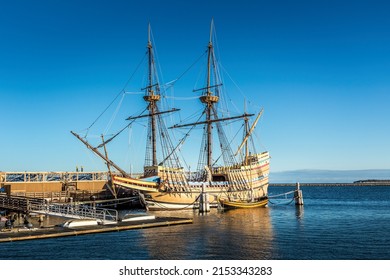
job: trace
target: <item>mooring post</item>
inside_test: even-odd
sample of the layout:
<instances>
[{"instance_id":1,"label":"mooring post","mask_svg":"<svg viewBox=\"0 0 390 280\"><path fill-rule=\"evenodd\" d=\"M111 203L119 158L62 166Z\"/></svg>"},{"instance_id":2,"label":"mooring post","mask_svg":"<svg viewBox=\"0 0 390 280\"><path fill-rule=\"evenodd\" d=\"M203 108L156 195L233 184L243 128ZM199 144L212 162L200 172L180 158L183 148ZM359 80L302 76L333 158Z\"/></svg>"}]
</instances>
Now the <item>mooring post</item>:
<instances>
[{"instance_id":1,"label":"mooring post","mask_svg":"<svg viewBox=\"0 0 390 280\"><path fill-rule=\"evenodd\" d=\"M299 182L297 182L296 187L296 189L294 193L295 205L301 205L305 204L303 202L303 196L301 188L300 190L300 186Z\"/></svg>"},{"instance_id":2,"label":"mooring post","mask_svg":"<svg viewBox=\"0 0 390 280\"><path fill-rule=\"evenodd\" d=\"M210 207L208 198L209 194L206 191L206 186L204 182L202 185L202 190L200 196L199 208L199 212L204 213L204 212L208 212L210 211Z\"/></svg>"}]
</instances>

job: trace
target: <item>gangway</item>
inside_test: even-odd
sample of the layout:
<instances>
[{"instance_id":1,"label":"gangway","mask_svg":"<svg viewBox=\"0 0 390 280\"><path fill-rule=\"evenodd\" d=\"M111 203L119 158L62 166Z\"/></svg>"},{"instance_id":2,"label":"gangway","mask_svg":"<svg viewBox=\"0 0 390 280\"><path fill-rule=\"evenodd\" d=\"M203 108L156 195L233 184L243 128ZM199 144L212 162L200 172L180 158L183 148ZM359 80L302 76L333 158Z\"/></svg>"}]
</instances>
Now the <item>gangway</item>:
<instances>
[{"instance_id":1,"label":"gangway","mask_svg":"<svg viewBox=\"0 0 390 280\"><path fill-rule=\"evenodd\" d=\"M47 215L52 216L56 216L73 219L94 219L99 223L103 224L118 223L118 212L113 209L107 209L101 208L91 207L84 205L62 204L40 204L30 203L28 206L28 212Z\"/></svg>"}]
</instances>

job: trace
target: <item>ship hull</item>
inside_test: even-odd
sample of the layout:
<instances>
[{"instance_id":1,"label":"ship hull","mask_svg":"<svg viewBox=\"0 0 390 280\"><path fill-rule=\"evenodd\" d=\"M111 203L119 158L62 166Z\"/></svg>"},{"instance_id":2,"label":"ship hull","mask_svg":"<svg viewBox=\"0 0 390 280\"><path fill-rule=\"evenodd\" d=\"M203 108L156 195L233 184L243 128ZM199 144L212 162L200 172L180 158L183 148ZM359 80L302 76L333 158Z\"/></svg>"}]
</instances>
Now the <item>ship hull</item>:
<instances>
[{"instance_id":1,"label":"ship hull","mask_svg":"<svg viewBox=\"0 0 390 280\"><path fill-rule=\"evenodd\" d=\"M140 194L141 202L148 211L165 210L184 210L199 209L199 199L202 192L200 188L194 188L192 192L174 192L170 193L164 192L152 193L144 192ZM234 192L234 194L226 188L217 187L212 190L207 190L206 192L208 199L209 206L212 208L216 208L221 205L221 201L229 200L231 196L249 197L253 191L249 190L239 190ZM267 199L268 183L258 188L258 192L262 194L261 196L257 196L257 199L262 200L262 207L266 205L268 200Z\"/></svg>"},{"instance_id":2,"label":"ship hull","mask_svg":"<svg viewBox=\"0 0 390 280\"><path fill-rule=\"evenodd\" d=\"M196 181L187 181L182 170L177 170L160 167L149 168L146 173L151 174L159 179L157 182L144 181L155 177L150 176L144 179L115 178L114 183L124 187L133 189L139 191L141 201L147 210L176 210L195 209L199 208L199 202L201 194L206 194L207 200L210 207L218 207L221 201L247 201L251 200L264 202L268 195L269 156L267 151L261 154L254 155L250 164L216 168L210 171L208 178L202 182Z\"/></svg>"}]
</instances>

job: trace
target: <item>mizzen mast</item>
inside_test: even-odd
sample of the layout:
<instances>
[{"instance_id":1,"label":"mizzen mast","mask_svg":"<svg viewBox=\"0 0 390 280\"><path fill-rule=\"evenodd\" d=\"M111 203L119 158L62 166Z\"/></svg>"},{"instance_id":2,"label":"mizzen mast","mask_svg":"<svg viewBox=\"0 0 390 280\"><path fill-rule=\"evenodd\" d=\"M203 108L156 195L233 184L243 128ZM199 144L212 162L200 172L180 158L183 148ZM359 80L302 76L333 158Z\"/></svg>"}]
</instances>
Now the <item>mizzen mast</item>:
<instances>
[{"instance_id":1,"label":"mizzen mast","mask_svg":"<svg viewBox=\"0 0 390 280\"><path fill-rule=\"evenodd\" d=\"M245 129L244 131L245 135L242 142L238 148L234 156L236 156L242 148L244 145L245 149L245 155L244 162L246 166L248 163L249 154L248 141L249 138L252 134L259 120L263 113L263 108L258 114L254 122L250 128L249 125L249 121L248 117L245 117L244 120Z\"/></svg>"}]
</instances>

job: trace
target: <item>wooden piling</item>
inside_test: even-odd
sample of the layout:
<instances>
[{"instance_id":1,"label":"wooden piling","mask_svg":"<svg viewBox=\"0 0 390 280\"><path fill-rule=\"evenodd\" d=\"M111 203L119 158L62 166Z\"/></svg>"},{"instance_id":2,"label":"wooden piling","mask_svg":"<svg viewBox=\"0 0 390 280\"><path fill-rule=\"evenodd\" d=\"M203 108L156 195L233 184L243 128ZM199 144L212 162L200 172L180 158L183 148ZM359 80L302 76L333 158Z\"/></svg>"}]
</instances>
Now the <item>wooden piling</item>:
<instances>
[{"instance_id":1,"label":"wooden piling","mask_svg":"<svg viewBox=\"0 0 390 280\"><path fill-rule=\"evenodd\" d=\"M296 185L296 189L294 193L295 205L304 205L303 201L303 197L302 190L301 191L299 181Z\"/></svg>"},{"instance_id":2,"label":"wooden piling","mask_svg":"<svg viewBox=\"0 0 390 280\"><path fill-rule=\"evenodd\" d=\"M206 191L206 187L204 183L203 183L202 187L202 191L200 195L199 208L199 212L201 213L210 212L209 194Z\"/></svg>"}]
</instances>

